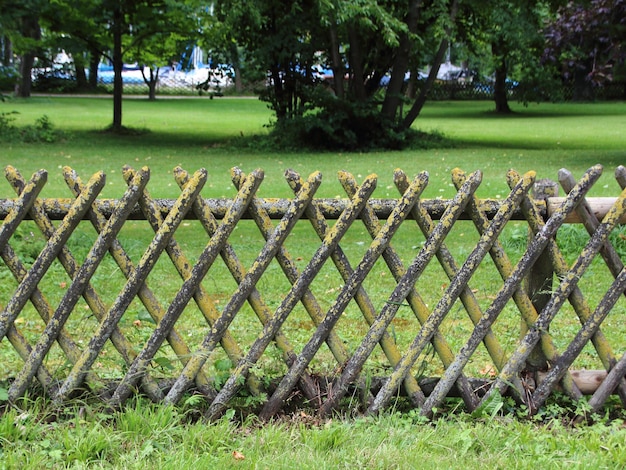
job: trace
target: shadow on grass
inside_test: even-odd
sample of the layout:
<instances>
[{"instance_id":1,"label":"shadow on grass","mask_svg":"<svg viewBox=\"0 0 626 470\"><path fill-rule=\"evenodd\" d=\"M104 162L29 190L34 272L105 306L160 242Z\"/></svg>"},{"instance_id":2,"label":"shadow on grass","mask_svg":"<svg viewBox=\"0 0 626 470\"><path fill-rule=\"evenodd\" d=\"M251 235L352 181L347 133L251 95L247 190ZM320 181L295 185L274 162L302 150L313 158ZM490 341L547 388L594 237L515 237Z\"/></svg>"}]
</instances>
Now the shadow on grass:
<instances>
[{"instance_id":1,"label":"shadow on grass","mask_svg":"<svg viewBox=\"0 0 626 470\"><path fill-rule=\"evenodd\" d=\"M301 153L306 154L336 154L337 150L328 150L294 146L288 148L275 146L270 138L264 135L237 136L205 134L154 132L143 130L139 132L130 132L122 134L115 134L99 131L74 131L67 138L75 143L85 142L91 147L100 147L115 151L116 148L123 151L139 147L145 150L185 150L183 149L210 151L214 150L224 153L264 154L268 153L281 154ZM422 133L422 139L400 151L414 151L463 148L472 149L482 148L501 149L514 149L543 151L564 150L581 150L579 143L565 141L559 144L550 139L538 139L514 138L507 136L501 138L484 136L474 139L449 136L442 132ZM367 150L360 149L352 152L344 150L340 153L362 153ZM385 151L394 152L394 150L378 149L368 149L372 151Z\"/></svg>"},{"instance_id":2,"label":"shadow on grass","mask_svg":"<svg viewBox=\"0 0 626 470\"><path fill-rule=\"evenodd\" d=\"M602 102L592 103L588 102L566 103L561 103L557 106L536 104L526 107L519 104L509 113L497 113L489 103L468 103L459 100L458 102L431 102L431 106L424 109L423 117L427 119L472 119L495 120L542 119L584 117L594 117L598 116L607 117L624 117L624 112L623 102ZM420 120L419 116L416 123Z\"/></svg>"},{"instance_id":3,"label":"shadow on grass","mask_svg":"<svg viewBox=\"0 0 626 470\"><path fill-rule=\"evenodd\" d=\"M149 130L144 128L140 129L126 128L121 132L110 132L108 129L100 130L71 131L72 140L79 141L88 141L93 145L100 144L109 148L113 148L117 146L124 147L131 147L140 146L144 148L163 148L167 149L176 148L190 148L199 147L204 148L213 147L228 148L235 138L229 135L225 135L202 133L162 132Z\"/></svg>"},{"instance_id":4,"label":"shadow on grass","mask_svg":"<svg viewBox=\"0 0 626 470\"><path fill-rule=\"evenodd\" d=\"M101 131L101 133L119 137L126 136L141 136L150 133L149 129L143 128L137 128L122 126L116 130L112 124Z\"/></svg>"},{"instance_id":5,"label":"shadow on grass","mask_svg":"<svg viewBox=\"0 0 626 470\"><path fill-rule=\"evenodd\" d=\"M215 133L179 133L152 131L145 129L126 129L120 133L99 130L85 131L75 131L71 133L70 139L77 143L88 142L90 146L124 150L131 148L141 147L145 150L154 149L201 149L206 150L217 149L221 152L268 153L325 153L332 154L338 151L332 150L319 149L312 146L288 146L280 145L268 134L244 135L231 135ZM427 133L419 132L420 139L404 150L424 150L459 147L455 141L438 132ZM373 148L356 150L352 153L358 153L369 150L373 151L386 150ZM341 150L346 154L351 151Z\"/></svg>"}]
</instances>

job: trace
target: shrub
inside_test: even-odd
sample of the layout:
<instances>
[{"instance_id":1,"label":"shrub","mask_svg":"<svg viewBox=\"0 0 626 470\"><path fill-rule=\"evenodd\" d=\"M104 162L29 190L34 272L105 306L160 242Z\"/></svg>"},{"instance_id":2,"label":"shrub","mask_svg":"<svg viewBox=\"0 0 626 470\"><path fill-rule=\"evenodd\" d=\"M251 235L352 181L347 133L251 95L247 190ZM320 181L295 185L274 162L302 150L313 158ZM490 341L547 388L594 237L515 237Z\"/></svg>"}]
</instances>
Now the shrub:
<instances>
[{"instance_id":1,"label":"shrub","mask_svg":"<svg viewBox=\"0 0 626 470\"><path fill-rule=\"evenodd\" d=\"M60 131L56 130L53 124L47 115L43 115L42 117L38 118L33 126L26 126L20 130L23 142L41 142L52 143L58 140L61 134Z\"/></svg>"},{"instance_id":2,"label":"shrub","mask_svg":"<svg viewBox=\"0 0 626 470\"><path fill-rule=\"evenodd\" d=\"M440 147L445 140L441 135L428 135L412 129L402 129L394 122L381 115L377 106L369 103L358 103L329 97L323 107L317 108L301 116L276 122L272 126L270 137L278 148L296 148L301 149L363 151L379 149L397 150L416 147L423 148Z\"/></svg>"},{"instance_id":3,"label":"shrub","mask_svg":"<svg viewBox=\"0 0 626 470\"><path fill-rule=\"evenodd\" d=\"M19 114L15 111L0 113L0 141L9 142L36 142L53 143L63 137L64 133L56 129L47 115L44 115L36 120L34 125L28 125L21 127L16 126L14 122L16 118L12 115Z\"/></svg>"},{"instance_id":4,"label":"shrub","mask_svg":"<svg viewBox=\"0 0 626 470\"><path fill-rule=\"evenodd\" d=\"M55 93L60 93L77 92L77 81L72 77L67 76L54 73L47 73L43 72L36 75L33 82L33 90L38 92Z\"/></svg>"}]
</instances>

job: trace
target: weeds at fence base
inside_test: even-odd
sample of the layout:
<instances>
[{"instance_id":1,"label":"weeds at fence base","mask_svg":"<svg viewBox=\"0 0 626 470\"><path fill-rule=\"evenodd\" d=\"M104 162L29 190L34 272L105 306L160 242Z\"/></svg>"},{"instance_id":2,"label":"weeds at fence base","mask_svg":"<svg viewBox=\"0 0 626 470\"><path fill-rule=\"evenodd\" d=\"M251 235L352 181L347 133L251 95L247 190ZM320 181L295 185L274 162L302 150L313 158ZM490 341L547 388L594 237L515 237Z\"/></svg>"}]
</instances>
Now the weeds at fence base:
<instances>
[{"instance_id":1,"label":"weeds at fence base","mask_svg":"<svg viewBox=\"0 0 626 470\"><path fill-rule=\"evenodd\" d=\"M434 411L432 419L420 414L420 410L415 408L403 390L399 390L386 411L382 415L396 414L417 423L435 422L453 417L478 421L489 421L508 417L541 425L557 422L567 427L583 424L607 424L626 420L626 411L617 396L610 397L599 412L591 412L585 397L577 401L560 392L553 393L543 407L534 414L529 413L527 407L516 402L511 394L493 393L489 400L473 411L468 413L461 397L449 396ZM118 408L111 408L104 400L112 395L120 381L109 381L96 390L83 389L75 391L71 398L60 405L53 402L47 392L39 386L32 387L26 395L15 403L7 403L10 380L0 382L0 417L12 409L27 410L41 415L49 422L75 419L76 415L97 415L107 420L119 413L123 413L138 406L160 408L171 406L152 402L139 391L130 399ZM318 404L306 399L300 392L294 392L287 400L279 413L271 418L272 423L296 424L312 427L322 426L331 419L348 420L367 418L367 392L353 385L330 416L319 416ZM255 397L244 388L229 404L229 408L221 415L209 421L224 420L237 425L247 425L253 422L264 424L257 417L267 399L266 393ZM183 415L186 423L207 421L211 400L192 387L174 408ZM429 378L419 380L425 391L433 390L439 378ZM368 391L375 394L382 385L384 377L371 378L372 388ZM174 383L170 379L158 382L162 391L165 395ZM267 390L268 394L272 394L280 380L273 380ZM490 382L480 379L471 379L473 384L481 383L486 390ZM326 377L319 381L329 386L333 381ZM327 394L326 388L320 387L320 394Z\"/></svg>"}]
</instances>

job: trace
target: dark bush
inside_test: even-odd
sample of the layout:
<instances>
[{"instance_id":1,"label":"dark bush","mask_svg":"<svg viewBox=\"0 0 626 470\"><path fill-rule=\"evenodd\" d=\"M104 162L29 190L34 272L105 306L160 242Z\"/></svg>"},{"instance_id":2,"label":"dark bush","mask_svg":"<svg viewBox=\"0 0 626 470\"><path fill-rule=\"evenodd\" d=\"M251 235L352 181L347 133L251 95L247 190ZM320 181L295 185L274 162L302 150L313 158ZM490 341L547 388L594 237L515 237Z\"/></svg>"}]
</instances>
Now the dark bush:
<instances>
[{"instance_id":1,"label":"dark bush","mask_svg":"<svg viewBox=\"0 0 626 470\"><path fill-rule=\"evenodd\" d=\"M52 93L68 93L76 92L78 87L75 78L55 72L50 73L44 72L36 75L33 81L33 90L37 92Z\"/></svg>"},{"instance_id":2,"label":"dark bush","mask_svg":"<svg viewBox=\"0 0 626 470\"><path fill-rule=\"evenodd\" d=\"M20 77L19 73L15 67L9 66L0 66L0 91L13 91L14 88Z\"/></svg>"},{"instance_id":3,"label":"dark bush","mask_svg":"<svg viewBox=\"0 0 626 470\"><path fill-rule=\"evenodd\" d=\"M313 110L301 116L273 123L270 137L278 148L303 148L317 150L330 150L363 151L378 149L400 150L404 148L441 146L444 139L439 135L427 135L412 129L402 129L392 121L381 115L378 107L370 103L356 103L330 97L325 106Z\"/></svg>"}]
</instances>

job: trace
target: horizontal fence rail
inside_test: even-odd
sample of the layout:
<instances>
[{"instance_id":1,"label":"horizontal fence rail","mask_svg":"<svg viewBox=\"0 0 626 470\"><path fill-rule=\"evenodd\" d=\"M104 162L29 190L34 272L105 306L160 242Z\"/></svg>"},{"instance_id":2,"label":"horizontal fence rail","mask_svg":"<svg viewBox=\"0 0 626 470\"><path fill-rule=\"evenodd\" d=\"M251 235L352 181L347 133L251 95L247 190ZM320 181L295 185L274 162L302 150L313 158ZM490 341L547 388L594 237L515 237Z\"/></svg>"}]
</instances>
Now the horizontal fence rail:
<instances>
[{"instance_id":1,"label":"horizontal fence rail","mask_svg":"<svg viewBox=\"0 0 626 470\"><path fill-rule=\"evenodd\" d=\"M85 181L70 168L63 168L64 178L74 198L39 198L48 174L41 169L27 181L16 168L6 167L5 174L16 197L0 200L0 384L11 403L39 389L60 403L85 392L118 407L138 391L158 402L177 404L196 393L207 401L207 416L217 418L230 408L248 408L264 419L303 405L322 415L350 408L373 414L390 407L415 408L428 418L444 407L462 405L470 412L499 409L506 400L533 415L549 400L565 396L577 401L587 394L590 411L626 404L625 270L626 236L620 225L626 220L626 168L616 168L616 197L594 198L586 196L603 171L600 165L590 168L577 182L566 169L557 175L565 196L558 197L558 184L511 170L505 176L511 192L502 199L479 199L474 195L482 182L482 172L452 171L456 195L448 200L421 198L430 178L425 171L411 179L399 169L394 173L398 199L372 199L378 180L375 174L358 181L346 171L338 174L345 198L315 198L323 177L317 172L305 178L290 170L284 174L293 198L271 199L256 195L265 175L261 169L246 174L234 167L230 177L238 192L233 198L209 199L200 196L208 175L204 168L192 174L178 167L173 174L181 193L176 200L153 199L148 191L150 169L123 168L126 190L118 199L99 199L106 177L98 172Z\"/></svg>"}]
</instances>

